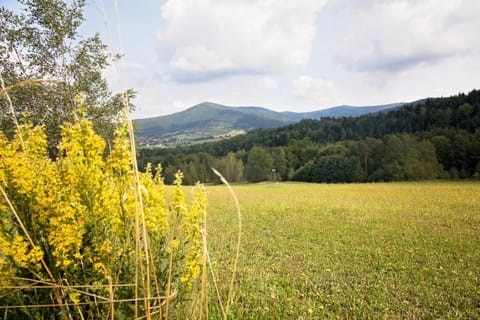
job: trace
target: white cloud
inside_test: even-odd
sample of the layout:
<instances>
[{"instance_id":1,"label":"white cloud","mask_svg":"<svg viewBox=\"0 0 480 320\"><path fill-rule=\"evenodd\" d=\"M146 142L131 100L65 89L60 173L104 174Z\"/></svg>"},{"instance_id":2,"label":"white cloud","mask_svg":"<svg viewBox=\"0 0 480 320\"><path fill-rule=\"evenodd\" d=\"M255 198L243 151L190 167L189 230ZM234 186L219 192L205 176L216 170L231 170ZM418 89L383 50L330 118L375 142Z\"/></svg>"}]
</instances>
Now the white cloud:
<instances>
[{"instance_id":1,"label":"white cloud","mask_svg":"<svg viewBox=\"0 0 480 320\"><path fill-rule=\"evenodd\" d=\"M477 15L472 15L464 12L470 10L478 12L480 7L478 1L468 0L456 0L446 1L428 0L424 1L402 0L391 1L383 0L371 1L361 9L355 10L349 18L345 32L345 36L341 41L337 59L350 70L364 72L397 72L421 65L435 64L457 55L466 55L479 48L478 42L472 30L480 30L480 23Z\"/></svg>"},{"instance_id":2,"label":"white cloud","mask_svg":"<svg viewBox=\"0 0 480 320\"><path fill-rule=\"evenodd\" d=\"M266 91L275 91L278 87L279 86L277 81L272 78L268 77L264 77L258 80L258 87Z\"/></svg>"},{"instance_id":3,"label":"white cloud","mask_svg":"<svg viewBox=\"0 0 480 320\"><path fill-rule=\"evenodd\" d=\"M330 106L336 104L340 102L338 91L333 81L320 78L314 78L310 76L306 75L302 75L292 81L292 95L297 98L314 102L317 106Z\"/></svg>"},{"instance_id":4,"label":"white cloud","mask_svg":"<svg viewBox=\"0 0 480 320\"><path fill-rule=\"evenodd\" d=\"M135 117L143 117L176 112L203 101L209 101L230 105L257 105L284 111L307 111L340 104L369 105L403 101L411 101L429 96L447 96L477 88L480 81L480 42L477 37L480 26L480 0L336 0L332 1L320 0L145 0L141 6L131 1L122 2L120 9L126 59L132 63L123 60L127 86L138 90ZM86 26L91 26L87 35L104 27L104 20L95 25L89 17ZM120 78L109 69L105 74L115 85ZM115 12L113 2L105 3L108 12Z\"/></svg>"},{"instance_id":5,"label":"white cloud","mask_svg":"<svg viewBox=\"0 0 480 320\"><path fill-rule=\"evenodd\" d=\"M309 96L309 93L312 88L312 85L313 81L312 77L304 75L296 79L292 82L292 86L293 88L292 92L295 96L299 97L304 98Z\"/></svg>"},{"instance_id":6,"label":"white cloud","mask_svg":"<svg viewBox=\"0 0 480 320\"><path fill-rule=\"evenodd\" d=\"M253 74L283 71L306 66L309 61L312 43L315 33L315 14L323 7L325 0L299 0L295 1L285 0L168 0L162 8L162 16L165 21L165 27L157 33L158 50L161 62L167 64L167 69L172 79L185 82L208 79L231 74Z\"/></svg>"},{"instance_id":7,"label":"white cloud","mask_svg":"<svg viewBox=\"0 0 480 320\"><path fill-rule=\"evenodd\" d=\"M173 108L173 109L178 110L180 110L188 106L182 101L180 100L174 100L171 104Z\"/></svg>"},{"instance_id":8,"label":"white cloud","mask_svg":"<svg viewBox=\"0 0 480 320\"><path fill-rule=\"evenodd\" d=\"M238 69L235 64L228 59L219 55L218 53L202 45L197 45L195 46L187 46L179 48L175 51L170 61L169 66L171 70L175 70L175 77L186 82L195 81L206 76L215 77L227 73L233 73Z\"/></svg>"}]
</instances>

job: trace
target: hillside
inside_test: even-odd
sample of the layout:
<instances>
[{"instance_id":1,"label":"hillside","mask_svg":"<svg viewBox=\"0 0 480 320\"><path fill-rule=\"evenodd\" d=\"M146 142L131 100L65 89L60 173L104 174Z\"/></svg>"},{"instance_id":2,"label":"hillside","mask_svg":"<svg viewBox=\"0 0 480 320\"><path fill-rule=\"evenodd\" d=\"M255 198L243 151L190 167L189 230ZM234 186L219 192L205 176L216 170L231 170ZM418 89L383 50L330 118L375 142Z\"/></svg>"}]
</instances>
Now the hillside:
<instances>
[{"instance_id":1,"label":"hillside","mask_svg":"<svg viewBox=\"0 0 480 320\"><path fill-rule=\"evenodd\" d=\"M277 127L294 122L289 118L279 113L264 108L256 107L229 107L222 105L209 102L205 102L192 107L184 111L165 116L135 120L138 129L136 133L141 144L187 144L195 141L212 139L216 137L223 137L234 134L243 133L254 128L266 128Z\"/></svg>"},{"instance_id":2,"label":"hillside","mask_svg":"<svg viewBox=\"0 0 480 320\"><path fill-rule=\"evenodd\" d=\"M383 105L359 107L349 106L339 106L317 111L301 113L291 112L277 112L261 107L231 107L209 102L205 102L194 106L184 111L164 116L135 120L137 130L136 134L140 145L183 145L211 140L228 138L258 128L274 128L297 122L303 119L319 119L325 117L334 117L332 118L355 116L383 111L398 107L404 103L398 103Z\"/></svg>"},{"instance_id":3,"label":"hillside","mask_svg":"<svg viewBox=\"0 0 480 320\"><path fill-rule=\"evenodd\" d=\"M335 118L348 117L355 117L367 114L376 113L391 110L399 107L407 103L399 102L401 103L395 103L382 105L368 106L352 106L346 105L338 106L316 111L303 113L287 112L281 113L292 119L298 120L307 119Z\"/></svg>"},{"instance_id":4,"label":"hillside","mask_svg":"<svg viewBox=\"0 0 480 320\"><path fill-rule=\"evenodd\" d=\"M365 115L359 117L327 118L320 120L306 119L283 127L251 130L247 133L227 140L178 148L139 150L139 164L142 169L148 162L161 163L165 171L165 181L169 182L173 173L178 169L184 171L186 177L191 176L191 182L201 181L214 182L216 178L209 170L213 166L226 174L229 181L248 181L253 182L271 180L322 182L387 181L418 180L444 178L480 178L480 90L474 90L469 93L443 98L432 98L399 107L392 111Z\"/></svg>"}]
</instances>

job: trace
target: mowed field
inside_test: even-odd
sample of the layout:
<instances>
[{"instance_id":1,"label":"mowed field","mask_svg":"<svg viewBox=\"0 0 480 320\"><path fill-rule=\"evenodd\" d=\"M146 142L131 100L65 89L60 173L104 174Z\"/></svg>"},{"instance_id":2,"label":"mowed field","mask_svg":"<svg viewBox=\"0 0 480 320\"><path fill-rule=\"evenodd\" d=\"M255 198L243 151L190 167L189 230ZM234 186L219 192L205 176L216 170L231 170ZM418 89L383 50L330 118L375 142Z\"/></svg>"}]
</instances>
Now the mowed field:
<instances>
[{"instance_id":1,"label":"mowed field","mask_svg":"<svg viewBox=\"0 0 480 320\"><path fill-rule=\"evenodd\" d=\"M348 184L333 185L284 183L232 186L241 205L243 220L242 245L237 279L229 319L476 319L480 319L480 182L427 182L423 183ZM225 186L208 186L208 246L218 279L220 294L226 298L233 261L238 227L235 205ZM221 318L214 289L210 287L210 318Z\"/></svg>"}]
</instances>

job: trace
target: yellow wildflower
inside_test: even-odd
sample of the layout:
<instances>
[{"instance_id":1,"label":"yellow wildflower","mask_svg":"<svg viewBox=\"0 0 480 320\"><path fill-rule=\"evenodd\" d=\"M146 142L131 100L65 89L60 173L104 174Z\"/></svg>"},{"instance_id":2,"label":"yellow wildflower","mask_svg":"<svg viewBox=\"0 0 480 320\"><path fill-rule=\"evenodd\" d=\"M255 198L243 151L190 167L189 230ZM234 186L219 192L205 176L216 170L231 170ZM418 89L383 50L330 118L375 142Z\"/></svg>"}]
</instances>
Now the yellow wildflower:
<instances>
[{"instance_id":1,"label":"yellow wildflower","mask_svg":"<svg viewBox=\"0 0 480 320\"><path fill-rule=\"evenodd\" d=\"M69 296L70 300L75 304L81 303L80 302L80 293L76 292L72 292L74 293L70 293Z\"/></svg>"}]
</instances>

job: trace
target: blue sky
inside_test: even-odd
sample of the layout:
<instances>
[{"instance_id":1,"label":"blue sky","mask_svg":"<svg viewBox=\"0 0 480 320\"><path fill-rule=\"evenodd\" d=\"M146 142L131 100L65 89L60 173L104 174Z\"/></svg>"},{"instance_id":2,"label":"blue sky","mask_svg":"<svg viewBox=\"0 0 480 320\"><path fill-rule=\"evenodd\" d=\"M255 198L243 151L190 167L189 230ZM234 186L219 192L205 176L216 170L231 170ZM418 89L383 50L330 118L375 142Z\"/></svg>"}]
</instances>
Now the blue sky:
<instances>
[{"instance_id":1,"label":"blue sky","mask_svg":"<svg viewBox=\"0 0 480 320\"><path fill-rule=\"evenodd\" d=\"M86 12L86 21L81 30L85 37L99 31L105 42L124 55L119 76L112 67L104 73L114 90L119 90L118 82L137 91L135 119L178 112L206 100L232 106L251 105L262 106L279 111L311 111L342 104L367 105L414 100L430 96L446 96L480 87L480 44L478 33L480 29L480 1L476 0L250 0L119 0L118 6L122 47L119 41L114 1L106 0L90 0ZM110 31L106 33L105 20Z\"/></svg>"}]
</instances>

